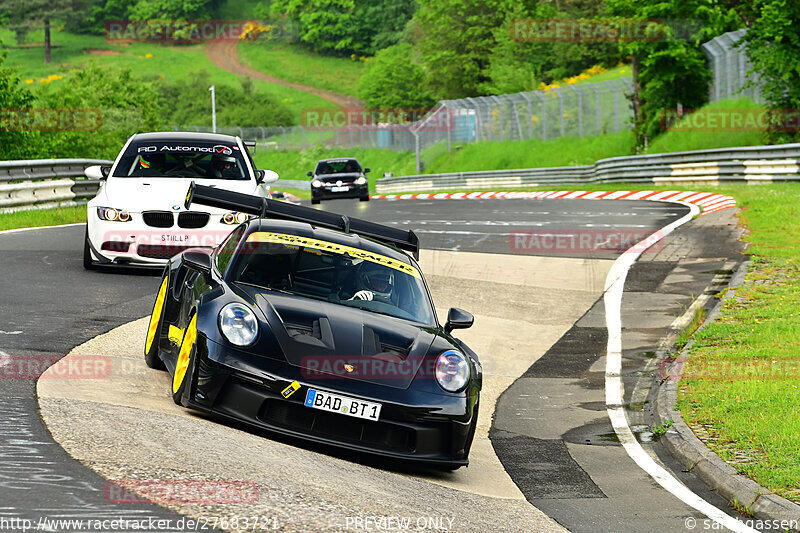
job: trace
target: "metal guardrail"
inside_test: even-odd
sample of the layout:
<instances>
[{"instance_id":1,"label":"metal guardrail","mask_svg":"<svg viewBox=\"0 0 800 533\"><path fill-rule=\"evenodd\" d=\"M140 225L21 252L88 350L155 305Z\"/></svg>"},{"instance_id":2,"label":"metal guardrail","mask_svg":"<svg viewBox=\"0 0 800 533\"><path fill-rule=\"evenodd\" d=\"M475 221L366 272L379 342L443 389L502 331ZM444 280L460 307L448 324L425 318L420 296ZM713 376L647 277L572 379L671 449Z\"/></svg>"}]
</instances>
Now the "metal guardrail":
<instances>
[{"instance_id":1,"label":"metal guardrail","mask_svg":"<svg viewBox=\"0 0 800 533\"><path fill-rule=\"evenodd\" d=\"M580 166L427 174L385 178L377 179L375 192L382 194L458 189L481 189L526 187L540 185L578 184L623 182L630 183L688 183L757 182L799 180L800 144L728 148L635 156L617 157L600 160L593 165Z\"/></svg>"},{"instance_id":2,"label":"metal guardrail","mask_svg":"<svg viewBox=\"0 0 800 533\"><path fill-rule=\"evenodd\" d=\"M59 205L68 205L87 200L95 196L99 187L99 180L89 180L84 175L85 168L92 165L111 165L113 161L90 159L45 159L38 160L0 161L0 210L7 211L20 209L53 207Z\"/></svg>"},{"instance_id":3,"label":"metal guardrail","mask_svg":"<svg viewBox=\"0 0 800 533\"><path fill-rule=\"evenodd\" d=\"M83 173L86 167L94 165L112 165L114 161L90 159L46 159L38 160L0 161L0 212L4 212L35 208L45 208L83 203L94 197L98 192L100 181L86 178ZM302 180L280 180L273 185L273 188L310 189L310 182Z\"/></svg>"}]
</instances>

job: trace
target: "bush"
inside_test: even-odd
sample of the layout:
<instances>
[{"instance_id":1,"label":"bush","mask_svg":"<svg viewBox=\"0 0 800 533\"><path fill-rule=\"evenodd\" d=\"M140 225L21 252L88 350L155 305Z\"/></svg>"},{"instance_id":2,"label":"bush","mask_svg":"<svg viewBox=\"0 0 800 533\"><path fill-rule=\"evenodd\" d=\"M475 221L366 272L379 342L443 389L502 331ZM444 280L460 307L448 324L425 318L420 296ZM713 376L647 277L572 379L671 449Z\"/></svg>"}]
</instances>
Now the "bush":
<instances>
[{"instance_id":1,"label":"bush","mask_svg":"<svg viewBox=\"0 0 800 533\"><path fill-rule=\"evenodd\" d=\"M162 123L155 89L151 84L134 78L130 70L105 70L93 65L74 73L69 79L62 82L45 84L39 91L36 100L37 107L56 109L92 109L101 112L101 126L97 129L86 131L39 131L34 133L38 141L38 157L67 158L114 158L128 137L136 132L157 130Z\"/></svg>"},{"instance_id":2,"label":"bush","mask_svg":"<svg viewBox=\"0 0 800 533\"><path fill-rule=\"evenodd\" d=\"M254 127L259 126L290 126L295 124L295 117L289 108L267 95L255 91L252 82L249 78L243 78L240 88L223 85L215 85L215 97L218 126ZM212 116L211 101L209 88L212 84L209 74L205 71L200 71L183 80L167 84L162 80L158 83L159 101L163 113L162 120L165 125L210 125Z\"/></svg>"},{"instance_id":3,"label":"bush","mask_svg":"<svg viewBox=\"0 0 800 533\"><path fill-rule=\"evenodd\" d=\"M360 97L369 108L423 108L430 107L436 101L424 87L425 75L423 68L413 60L414 51L411 45L405 43L392 46L378 52L374 58L367 62L365 70L360 80L358 89Z\"/></svg>"}]
</instances>

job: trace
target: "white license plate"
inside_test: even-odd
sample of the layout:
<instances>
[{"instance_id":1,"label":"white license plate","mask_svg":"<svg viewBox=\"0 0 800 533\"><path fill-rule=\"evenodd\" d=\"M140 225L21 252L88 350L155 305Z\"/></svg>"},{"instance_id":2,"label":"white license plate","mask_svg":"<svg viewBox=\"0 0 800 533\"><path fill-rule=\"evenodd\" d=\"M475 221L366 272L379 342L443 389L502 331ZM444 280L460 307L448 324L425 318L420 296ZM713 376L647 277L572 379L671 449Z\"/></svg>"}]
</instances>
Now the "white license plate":
<instances>
[{"instance_id":1,"label":"white license plate","mask_svg":"<svg viewBox=\"0 0 800 533\"><path fill-rule=\"evenodd\" d=\"M178 243L186 243L189 239L189 235L183 235L165 234L160 236L161 238L161 242Z\"/></svg>"},{"instance_id":2,"label":"white license plate","mask_svg":"<svg viewBox=\"0 0 800 533\"><path fill-rule=\"evenodd\" d=\"M324 391L308 389L304 404L309 407L374 421L378 421L382 405L378 403L371 402L355 399Z\"/></svg>"},{"instance_id":3,"label":"white license plate","mask_svg":"<svg viewBox=\"0 0 800 533\"><path fill-rule=\"evenodd\" d=\"M349 191L349 186L333 186L335 187L331 187L331 192L344 192Z\"/></svg>"}]
</instances>

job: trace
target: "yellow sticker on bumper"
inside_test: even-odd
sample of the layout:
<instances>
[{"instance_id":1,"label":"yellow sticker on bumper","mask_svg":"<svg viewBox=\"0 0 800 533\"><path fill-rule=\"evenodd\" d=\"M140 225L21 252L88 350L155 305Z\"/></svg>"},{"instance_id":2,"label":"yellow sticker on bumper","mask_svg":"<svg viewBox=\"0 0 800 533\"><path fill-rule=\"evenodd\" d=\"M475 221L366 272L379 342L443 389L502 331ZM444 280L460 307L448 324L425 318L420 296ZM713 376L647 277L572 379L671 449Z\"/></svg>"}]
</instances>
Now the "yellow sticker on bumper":
<instances>
[{"instance_id":1,"label":"yellow sticker on bumper","mask_svg":"<svg viewBox=\"0 0 800 533\"><path fill-rule=\"evenodd\" d=\"M176 346L180 345L184 335L184 330L173 325L170 325L169 328L168 339Z\"/></svg>"},{"instance_id":2,"label":"yellow sticker on bumper","mask_svg":"<svg viewBox=\"0 0 800 533\"><path fill-rule=\"evenodd\" d=\"M301 386L298 381L293 381L290 385L285 388L281 393L284 398L288 398L298 390L302 387Z\"/></svg>"},{"instance_id":3,"label":"yellow sticker on bumper","mask_svg":"<svg viewBox=\"0 0 800 533\"><path fill-rule=\"evenodd\" d=\"M402 261L364 250L330 242L293 235L267 232L254 232L248 237L247 242L282 244L286 246L295 246L325 251L342 255L347 254L352 257L368 261L388 267L410 275L418 279L423 279L416 267Z\"/></svg>"}]
</instances>

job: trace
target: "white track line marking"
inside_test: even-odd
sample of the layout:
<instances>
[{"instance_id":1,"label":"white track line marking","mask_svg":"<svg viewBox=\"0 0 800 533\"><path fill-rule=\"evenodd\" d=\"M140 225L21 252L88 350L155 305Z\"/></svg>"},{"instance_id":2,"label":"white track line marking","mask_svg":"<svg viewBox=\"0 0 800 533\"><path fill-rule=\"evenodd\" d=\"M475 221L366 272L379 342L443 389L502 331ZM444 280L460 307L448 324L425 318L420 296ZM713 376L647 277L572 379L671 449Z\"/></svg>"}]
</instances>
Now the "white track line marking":
<instances>
[{"instance_id":1,"label":"white track line marking","mask_svg":"<svg viewBox=\"0 0 800 533\"><path fill-rule=\"evenodd\" d=\"M0 234L8 234L17 233L36 230L54 228L60 228L76 226L86 225L85 221L80 223L76 223L59 225L51 226L44 226L32 227L20 228L5 230L0 231Z\"/></svg>"},{"instance_id":2,"label":"white track line marking","mask_svg":"<svg viewBox=\"0 0 800 533\"><path fill-rule=\"evenodd\" d=\"M636 439L628 423L623 407L624 387L621 377L622 353L621 326L621 309L624 284L629 269L645 249L660 240L680 226L693 219L700 211L696 205L682 203L690 208L690 213L668 225L640 243L621 255L612 266L606 278L604 299L608 338L605 382L607 411L616 435L630 457L661 486L683 502L716 522L733 531L745 533L757 533L755 530L709 503L693 492L652 459Z\"/></svg>"}]
</instances>

